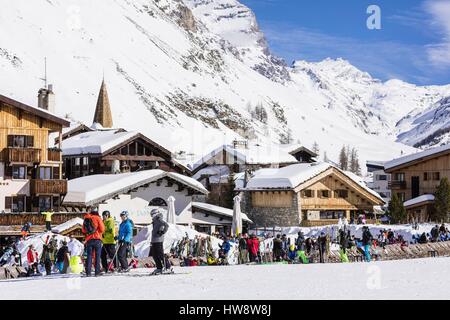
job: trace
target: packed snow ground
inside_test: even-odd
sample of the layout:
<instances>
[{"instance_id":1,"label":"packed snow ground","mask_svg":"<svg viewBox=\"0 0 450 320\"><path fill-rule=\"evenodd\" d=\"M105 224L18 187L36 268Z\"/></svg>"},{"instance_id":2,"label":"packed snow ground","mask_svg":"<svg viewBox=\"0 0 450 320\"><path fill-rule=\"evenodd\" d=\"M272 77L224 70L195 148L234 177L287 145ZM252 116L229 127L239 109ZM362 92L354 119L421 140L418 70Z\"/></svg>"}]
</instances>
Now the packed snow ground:
<instances>
[{"instance_id":1,"label":"packed snow ground","mask_svg":"<svg viewBox=\"0 0 450 320\"><path fill-rule=\"evenodd\" d=\"M431 258L425 259L343 264L280 265L232 266L177 268L175 271L191 273L168 276L140 277L119 276L115 277L56 279L0 281L0 299L149 299L268 299L339 299L344 300L369 299L447 299L450 295L450 278L445 272L450 262L450 258ZM145 272L148 270L141 269L137 272Z\"/></svg>"}]
</instances>

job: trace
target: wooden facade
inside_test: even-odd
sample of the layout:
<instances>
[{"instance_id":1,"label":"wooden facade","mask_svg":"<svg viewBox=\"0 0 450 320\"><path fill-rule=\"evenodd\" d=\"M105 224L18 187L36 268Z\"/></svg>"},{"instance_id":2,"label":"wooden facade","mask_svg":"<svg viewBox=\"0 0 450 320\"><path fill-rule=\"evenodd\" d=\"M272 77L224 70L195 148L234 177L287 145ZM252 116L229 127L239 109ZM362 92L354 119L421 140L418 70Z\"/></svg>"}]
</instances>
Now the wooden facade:
<instances>
[{"instance_id":1,"label":"wooden facade","mask_svg":"<svg viewBox=\"0 0 450 320\"><path fill-rule=\"evenodd\" d=\"M0 162L2 174L1 178L0 201L3 211L30 212L54 208L57 210L62 197L67 191L67 181L62 179L62 156L59 149L49 149L49 134L56 132L61 134L62 128L68 126L70 123L43 110L26 105L14 100L0 95ZM18 186L15 190L13 186Z\"/></svg>"},{"instance_id":2,"label":"wooden facade","mask_svg":"<svg viewBox=\"0 0 450 320\"><path fill-rule=\"evenodd\" d=\"M120 165L120 172L134 172L139 170L154 169L160 169L164 171L181 173L190 176L191 172L186 168L173 160L171 152L141 134L137 134L130 139L107 150L101 154L79 154L63 155L63 161L65 178L72 179L88 175L113 173L112 170L114 161L118 161Z\"/></svg>"},{"instance_id":3,"label":"wooden facade","mask_svg":"<svg viewBox=\"0 0 450 320\"><path fill-rule=\"evenodd\" d=\"M389 186L392 194L396 194L403 201L407 201L426 194L434 194L442 178L447 177L450 181L450 150L433 154L390 168L386 169L386 172L391 174L391 180ZM432 206L425 204L420 208L407 208L408 215L412 219L414 216L424 221L428 221Z\"/></svg>"},{"instance_id":4,"label":"wooden facade","mask_svg":"<svg viewBox=\"0 0 450 320\"><path fill-rule=\"evenodd\" d=\"M365 214L370 217L374 211L374 206L380 206L384 204L383 200L336 168L332 167L292 189L282 189L244 190L245 194L246 210L249 214L250 219L257 222L257 227L284 226L294 226L299 224L309 226L333 224L340 218L356 219L359 214Z\"/></svg>"}]
</instances>

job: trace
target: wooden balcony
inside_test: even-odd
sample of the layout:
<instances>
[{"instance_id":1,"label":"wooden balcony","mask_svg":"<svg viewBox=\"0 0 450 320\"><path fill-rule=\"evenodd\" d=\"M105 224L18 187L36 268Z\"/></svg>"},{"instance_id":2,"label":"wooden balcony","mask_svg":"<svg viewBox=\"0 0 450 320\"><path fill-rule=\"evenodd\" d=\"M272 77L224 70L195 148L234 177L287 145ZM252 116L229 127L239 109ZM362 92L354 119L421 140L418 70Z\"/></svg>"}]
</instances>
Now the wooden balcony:
<instances>
[{"instance_id":1,"label":"wooden balcony","mask_svg":"<svg viewBox=\"0 0 450 320\"><path fill-rule=\"evenodd\" d=\"M48 161L56 162L60 162L61 160L61 152L60 150L52 149L48 149Z\"/></svg>"},{"instance_id":2,"label":"wooden balcony","mask_svg":"<svg viewBox=\"0 0 450 320\"><path fill-rule=\"evenodd\" d=\"M36 179L34 179L30 181L30 193L34 195L39 194L66 194L67 192L67 180L58 179L46 180Z\"/></svg>"},{"instance_id":3,"label":"wooden balcony","mask_svg":"<svg viewBox=\"0 0 450 320\"><path fill-rule=\"evenodd\" d=\"M5 160L10 163L40 163L41 159L41 151L40 149L32 148L19 148L9 147L5 149Z\"/></svg>"},{"instance_id":4,"label":"wooden balcony","mask_svg":"<svg viewBox=\"0 0 450 320\"><path fill-rule=\"evenodd\" d=\"M388 188L392 190L406 189L406 181L389 181L388 184Z\"/></svg>"}]
</instances>

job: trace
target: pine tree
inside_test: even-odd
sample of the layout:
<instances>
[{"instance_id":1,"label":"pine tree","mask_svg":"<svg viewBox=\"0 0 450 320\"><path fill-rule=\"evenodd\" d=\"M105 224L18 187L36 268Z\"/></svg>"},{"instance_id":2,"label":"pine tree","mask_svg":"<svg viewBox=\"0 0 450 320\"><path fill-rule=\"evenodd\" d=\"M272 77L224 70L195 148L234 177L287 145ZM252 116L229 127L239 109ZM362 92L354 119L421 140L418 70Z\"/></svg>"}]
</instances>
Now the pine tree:
<instances>
[{"instance_id":1,"label":"pine tree","mask_svg":"<svg viewBox=\"0 0 450 320\"><path fill-rule=\"evenodd\" d=\"M444 221L444 222L448 221L448 216L450 209L450 185L446 176L440 182L435 193L434 208L431 219L437 222Z\"/></svg>"},{"instance_id":2,"label":"pine tree","mask_svg":"<svg viewBox=\"0 0 450 320\"><path fill-rule=\"evenodd\" d=\"M391 200L389 203L388 210L392 219L393 223L401 223L405 221L406 219L406 211L402 202L398 197L396 193L393 193Z\"/></svg>"},{"instance_id":3,"label":"pine tree","mask_svg":"<svg viewBox=\"0 0 450 320\"><path fill-rule=\"evenodd\" d=\"M326 151L324 151L323 161L326 162L328 162L329 161Z\"/></svg>"},{"instance_id":4,"label":"pine tree","mask_svg":"<svg viewBox=\"0 0 450 320\"><path fill-rule=\"evenodd\" d=\"M339 158L339 167L340 169L345 171L348 170L348 154L346 148L346 146L344 145L341 150Z\"/></svg>"},{"instance_id":5,"label":"pine tree","mask_svg":"<svg viewBox=\"0 0 450 320\"><path fill-rule=\"evenodd\" d=\"M318 155L319 155L320 151L318 143L316 141L313 143L312 150L312 151Z\"/></svg>"},{"instance_id":6,"label":"pine tree","mask_svg":"<svg viewBox=\"0 0 450 320\"><path fill-rule=\"evenodd\" d=\"M361 168L359 162L358 153L356 149L354 148L352 148L350 156L350 163L349 170L357 175L361 175Z\"/></svg>"}]
</instances>

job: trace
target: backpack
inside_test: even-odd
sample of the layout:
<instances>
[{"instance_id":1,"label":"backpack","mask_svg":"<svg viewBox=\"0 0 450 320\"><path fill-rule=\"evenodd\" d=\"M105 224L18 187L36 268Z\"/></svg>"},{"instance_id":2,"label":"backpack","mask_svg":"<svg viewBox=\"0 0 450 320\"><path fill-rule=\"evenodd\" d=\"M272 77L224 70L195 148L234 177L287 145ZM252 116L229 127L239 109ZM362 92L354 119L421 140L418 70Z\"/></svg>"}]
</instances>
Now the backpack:
<instances>
[{"instance_id":1,"label":"backpack","mask_svg":"<svg viewBox=\"0 0 450 320\"><path fill-rule=\"evenodd\" d=\"M85 218L83 222L83 227L86 232L87 235L91 235L95 233L96 229L94 225L93 220L90 218Z\"/></svg>"}]
</instances>

